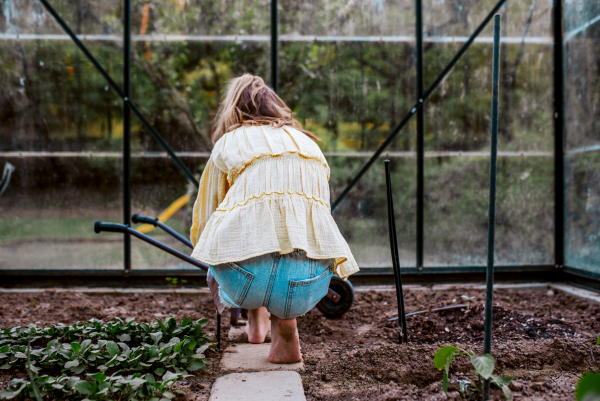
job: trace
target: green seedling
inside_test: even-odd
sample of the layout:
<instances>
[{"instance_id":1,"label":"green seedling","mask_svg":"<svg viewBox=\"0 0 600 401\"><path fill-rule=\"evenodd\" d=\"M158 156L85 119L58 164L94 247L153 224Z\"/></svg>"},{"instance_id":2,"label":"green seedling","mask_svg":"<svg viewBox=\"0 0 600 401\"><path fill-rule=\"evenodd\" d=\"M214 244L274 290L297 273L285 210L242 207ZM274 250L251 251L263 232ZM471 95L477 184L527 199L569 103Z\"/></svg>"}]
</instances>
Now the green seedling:
<instances>
[{"instance_id":1,"label":"green seedling","mask_svg":"<svg viewBox=\"0 0 600 401\"><path fill-rule=\"evenodd\" d=\"M177 285L180 284L182 285L188 282L187 280L183 279L180 280L176 277L166 277L165 280L167 281L167 285L172 288L175 289L179 286Z\"/></svg>"},{"instance_id":2,"label":"green seedling","mask_svg":"<svg viewBox=\"0 0 600 401\"><path fill-rule=\"evenodd\" d=\"M476 296L470 297L466 295L461 295L461 298L465 299L467 302L467 310L471 309L470 308L470 303L475 297Z\"/></svg>"},{"instance_id":3,"label":"green seedling","mask_svg":"<svg viewBox=\"0 0 600 401\"><path fill-rule=\"evenodd\" d=\"M26 369L30 380L13 379L4 391L0 391L0 399L82 399L97 400L114 399L163 400L175 397L176 390L171 392L172 383L189 376L188 372L207 369L209 362L204 354L214 347L211 336L206 335L203 328L208 322L207 318L193 321L187 317L178 324L173 317L164 321L157 320L149 324L136 322L131 318L124 320L118 318L114 321L105 323L97 319L68 326L60 324L42 329L33 324L26 327L16 327L0 331L0 370ZM87 376L93 380L82 380L80 376ZM37 344L34 350L30 344Z\"/></svg>"},{"instance_id":4,"label":"green seedling","mask_svg":"<svg viewBox=\"0 0 600 401\"><path fill-rule=\"evenodd\" d=\"M598 339L596 343L596 346L600 346L600 336L599 334Z\"/></svg>"},{"instance_id":5,"label":"green seedling","mask_svg":"<svg viewBox=\"0 0 600 401\"><path fill-rule=\"evenodd\" d=\"M586 372L578 382L577 385L575 395L577 401L600 401L600 373L590 372Z\"/></svg>"},{"instance_id":6,"label":"green seedling","mask_svg":"<svg viewBox=\"0 0 600 401\"><path fill-rule=\"evenodd\" d=\"M443 371L443 387L445 392L448 393L448 380L450 364L456 356L465 355L469 356L472 364L477 374L478 378L476 384L469 381L459 381L459 390L464 398L467 393L478 392L482 392L482 378L488 380L503 391L507 400L513 399L509 386L514 377L502 377L493 375L495 363L493 357L489 354L478 356L472 352L458 347L449 346L441 348L437 351L434 357L434 363L437 368Z\"/></svg>"}]
</instances>

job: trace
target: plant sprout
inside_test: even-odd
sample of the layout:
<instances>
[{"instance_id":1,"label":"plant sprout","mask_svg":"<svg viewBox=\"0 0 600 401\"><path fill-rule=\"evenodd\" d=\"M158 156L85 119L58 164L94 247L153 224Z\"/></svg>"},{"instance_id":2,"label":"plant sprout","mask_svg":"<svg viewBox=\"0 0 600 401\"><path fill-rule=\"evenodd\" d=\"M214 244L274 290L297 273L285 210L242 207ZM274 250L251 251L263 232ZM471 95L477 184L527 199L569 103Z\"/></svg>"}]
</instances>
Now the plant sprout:
<instances>
[{"instance_id":1,"label":"plant sprout","mask_svg":"<svg viewBox=\"0 0 600 401\"><path fill-rule=\"evenodd\" d=\"M467 310L471 309L470 308L470 303L475 297L476 296L470 297L466 295L461 295L461 298L465 299L467 302Z\"/></svg>"},{"instance_id":2,"label":"plant sprout","mask_svg":"<svg viewBox=\"0 0 600 401\"><path fill-rule=\"evenodd\" d=\"M434 363L437 368L443 371L443 387L445 392L448 393L448 378L450 365L454 357L461 355L468 355L475 370L478 376L477 384L463 381L459 381L459 390L463 396L471 383L475 391L482 392L482 387L481 378L489 380L504 392L505 397L509 401L513 399L509 386L514 377L503 377L493 375L495 363L493 358L489 353L482 356L478 356L472 352L458 347L448 346L442 348L437 351L434 357Z\"/></svg>"},{"instance_id":3,"label":"plant sprout","mask_svg":"<svg viewBox=\"0 0 600 401\"><path fill-rule=\"evenodd\" d=\"M600 373L591 372L586 372L578 382L577 385L575 395L577 401L596 401L600 400Z\"/></svg>"}]
</instances>

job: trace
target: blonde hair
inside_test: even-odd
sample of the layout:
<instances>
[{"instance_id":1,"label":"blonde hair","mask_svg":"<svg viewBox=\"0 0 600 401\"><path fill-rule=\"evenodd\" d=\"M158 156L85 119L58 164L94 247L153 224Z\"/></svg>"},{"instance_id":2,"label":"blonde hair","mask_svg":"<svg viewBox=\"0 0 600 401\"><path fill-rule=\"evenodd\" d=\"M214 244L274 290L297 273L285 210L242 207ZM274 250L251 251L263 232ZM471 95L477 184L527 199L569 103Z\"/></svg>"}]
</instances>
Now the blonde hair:
<instances>
[{"instance_id":1,"label":"blonde hair","mask_svg":"<svg viewBox=\"0 0 600 401\"><path fill-rule=\"evenodd\" d=\"M215 128L211 136L213 144L226 133L245 125L269 125L275 128L279 128L285 125L292 127L302 132L314 140L321 140L312 133L303 129L300 123L294 118L291 110L279 96L270 88L266 86L262 78L247 73L231 80L228 85L226 97L220 106L217 114Z\"/></svg>"}]
</instances>

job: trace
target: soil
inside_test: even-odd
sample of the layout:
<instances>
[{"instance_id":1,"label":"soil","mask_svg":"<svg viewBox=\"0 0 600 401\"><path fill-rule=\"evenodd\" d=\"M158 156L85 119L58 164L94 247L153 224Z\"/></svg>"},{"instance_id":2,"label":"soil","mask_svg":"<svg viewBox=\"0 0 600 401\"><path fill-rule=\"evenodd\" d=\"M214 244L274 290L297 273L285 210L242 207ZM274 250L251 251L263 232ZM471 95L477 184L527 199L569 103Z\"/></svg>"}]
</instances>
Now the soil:
<instances>
[{"instance_id":1,"label":"soil","mask_svg":"<svg viewBox=\"0 0 600 401\"><path fill-rule=\"evenodd\" d=\"M467 357L458 357L451 366L449 394L444 393L441 384L441 373L433 364L433 356L441 346L458 345L481 355L484 323L483 290L453 288L442 291L419 287L405 290L406 312L411 312L465 303L461 295L475 297L470 303L470 307L418 314L407 319L409 344L399 345L397 322L388 320L397 315L395 291L357 291L352 309L341 318L327 319L315 308L298 320L305 370L301 373L307 400L435 400L460 399L456 380L473 379L472 368ZM600 370L600 347L594 346L600 332L600 306L573 296L548 290L539 291L496 289L494 297L494 317L492 351L496 361L496 372L503 376L515 376L511 387L516 400L574 400L574 385L586 370ZM215 333L215 313L208 293L193 295L154 293L150 294L90 295L74 292L45 291L40 293L0 293L0 329L34 323L44 326L61 322L66 324L96 318L106 321L119 317L135 317L138 322L173 316L179 321L186 317L194 319L209 317L208 333ZM213 353L208 371L196 373L200 383L185 381L177 385L188 395L179 399L207 401L212 383L219 375L218 369L220 354ZM11 377L24 377L24 372L2 371L0 375L1 389ZM223 348L229 345L226 340L229 327L229 317L227 311L223 317ZM505 399L499 390L492 389L492 399Z\"/></svg>"}]
</instances>

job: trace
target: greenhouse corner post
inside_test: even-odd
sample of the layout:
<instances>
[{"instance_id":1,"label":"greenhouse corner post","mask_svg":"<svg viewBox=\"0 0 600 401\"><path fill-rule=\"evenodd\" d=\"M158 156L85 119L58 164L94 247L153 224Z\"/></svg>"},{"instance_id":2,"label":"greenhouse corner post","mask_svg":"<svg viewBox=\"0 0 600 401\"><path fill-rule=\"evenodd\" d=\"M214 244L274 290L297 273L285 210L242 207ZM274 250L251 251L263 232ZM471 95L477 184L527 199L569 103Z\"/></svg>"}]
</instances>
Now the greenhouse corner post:
<instances>
[{"instance_id":1,"label":"greenhouse corner post","mask_svg":"<svg viewBox=\"0 0 600 401\"><path fill-rule=\"evenodd\" d=\"M128 102L131 97L131 86L130 82L131 72L131 0L124 0L123 21L124 28L123 47L123 92L124 96L123 103L123 216L124 224L129 227L131 223L131 200L130 155L130 139L131 129L130 110ZM131 240L130 236L127 232L124 236L124 271L127 276L131 270Z\"/></svg>"},{"instance_id":2,"label":"greenhouse corner post","mask_svg":"<svg viewBox=\"0 0 600 401\"><path fill-rule=\"evenodd\" d=\"M416 100L421 106L417 110L417 189L416 244L416 266L418 271L422 271L423 267L424 245L424 102L423 96L424 88L423 65L423 40L422 17L422 0L415 0L416 44L415 52L416 54Z\"/></svg>"},{"instance_id":3,"label":"greenhouse corner post","mask_svg":"<svg viewBox=\"0 0 600 401\"><path fill-rule=\"evenodd\" d=\"M497 161L498 121L499 85L500 34L500 14L494 16L494 23L492 85L491 135L490 166L489 204L488 221L488 250L487 261L486 284L485 322L484 343L483 354L491 354L491 349L492 321L493 317L493 297L494 275L494 251L495 229L496 201ZM483 386L483 401L489 400L490 380L485 379Z\"/></svg>"},{"instance_id":4,"label":"greenhouse corner post","mask_svg":"<svg viewBox=\"0 0 600 401\"><path fill-rule=\"evenodd\" d=\"M560 270L564 265L564 248L565 212L564 151L564 98L563 55L563 21L562 0L553 0L553 26L554 44L553 49L554 77L554 125L555 155L554 153L555 181L555 267Z\"/></svg>"},{"instance_id":5,"label":"greenhouse corner post","mask_svg":"<svg viewBox=\"0 0 600 401\"><path fill-rule=\"evenodd\" d=\"M277 0L271 0L271 85L273 90L278 94L278 19Z\"/></svg>"}]
</instances>

